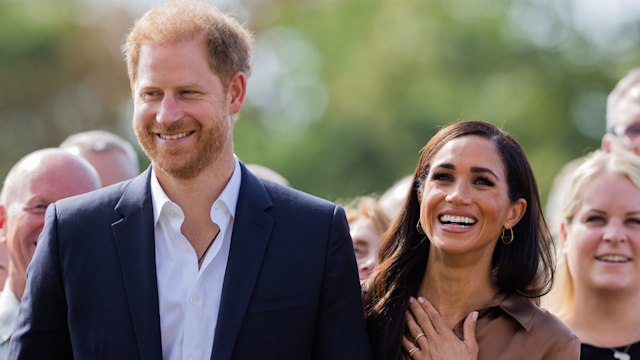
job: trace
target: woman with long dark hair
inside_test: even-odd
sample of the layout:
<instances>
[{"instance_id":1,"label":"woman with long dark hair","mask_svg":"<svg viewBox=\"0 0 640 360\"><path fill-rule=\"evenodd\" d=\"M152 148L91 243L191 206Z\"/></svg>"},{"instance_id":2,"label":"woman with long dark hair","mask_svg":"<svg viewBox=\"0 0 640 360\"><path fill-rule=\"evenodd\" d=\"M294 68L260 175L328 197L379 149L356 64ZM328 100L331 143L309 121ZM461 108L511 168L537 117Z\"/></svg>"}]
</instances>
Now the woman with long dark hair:
<instances>
[{"instance_id":1,"label":"woman with long dark hair","mask_svg":"<svg viewBox=\"0 0 640 360\"><path fill-rule=\"evenodd\" d=\"M580 344L578 338L554 316L538 307L538 298L549 290L553 281L553 244L543 219L537 187L531 168L521 148L512 137L493 125L479 121L461 121L442 128L424 147L413 177L414 182L403 207L383 239L380 262L365 287L365 308L374 358L392 360L403 358L426 359L538 359L578 359Z\"/></svg>"}]
</instances>

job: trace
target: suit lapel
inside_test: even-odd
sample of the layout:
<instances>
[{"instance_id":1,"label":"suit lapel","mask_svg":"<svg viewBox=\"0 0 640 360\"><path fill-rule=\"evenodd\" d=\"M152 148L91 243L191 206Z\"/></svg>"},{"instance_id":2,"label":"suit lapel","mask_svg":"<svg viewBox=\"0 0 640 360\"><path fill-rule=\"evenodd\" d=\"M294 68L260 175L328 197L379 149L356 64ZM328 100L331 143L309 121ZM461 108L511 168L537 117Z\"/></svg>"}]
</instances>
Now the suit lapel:
<instances>
[{"instance_id":1,"label":"suit lapel","mask_svg":"<svg viewBox=\"0 0 640 360\"><path fill-rule=\"evenodd\" d=\"M230 359L239 332L260 271L262 261L270 236L274 219L264 212L271 204L268 194L263 184L241 164L242 176L241 184L236 211L230 250L221 297L221 301L212 354L212 359Z\"/></svg>"},{"instance_id":2,"label":"suit lapel","mask_svg":"<svg viewBox=\"0 0 640 360\"><path fill-rule=\"evenodd\" d=\"M127 299L130 305L129 309L133 324L140 357L142 359L158 359L162 357L157 282L155 256L153 212L149 182L151 172L149 169L129 183L115 209L124 217L112 225L115 242L119 257Z\"/></svg>"}]
</instances>

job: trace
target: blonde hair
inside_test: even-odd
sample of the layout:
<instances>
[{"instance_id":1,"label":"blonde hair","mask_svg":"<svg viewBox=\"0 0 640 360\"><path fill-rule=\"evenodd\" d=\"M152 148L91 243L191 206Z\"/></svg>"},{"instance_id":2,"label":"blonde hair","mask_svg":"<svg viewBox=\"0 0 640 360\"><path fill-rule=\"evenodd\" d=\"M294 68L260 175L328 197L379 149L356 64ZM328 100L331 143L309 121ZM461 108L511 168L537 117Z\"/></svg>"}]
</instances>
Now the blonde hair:
<instances>
[{"instance_id":1,"label":"blonde hair","mask_svg":"<svg viewBox=\"0 0 640 360\"><path fill-rule=\"evenodd\" d=\"M156 45L168 42L176 42L190 40L199 35L204 35L208 52L208 61L212 71L218 75L225 88L229 85L232 76L238 72L242 72L249 77L251 70L250 60L252 48L252 35L237 20L222 12L216 7L197 0L171 0L150 10L137 20L128 35L123 48L127 65L129 78L132 83L136 80L140 49L142 45L147 44Z\"/></svg>"},{"instance_id":2,"label":"blonde hair","mask_svg":"<svg viewBox=\"0 0 640 360\"><path fill-rule=\"evenodd\" d=\"M390 220L386 212L381 208L377 199L371 196L363 196L355 199L345 207L345 210L348 223L351 224L357 220L363 218L367 218L371 220L378 232L382 235L388 228Z\"/></svg>"},{"instance_id":3,"label":"blonde hair","mask_svg":"<svg viewBox=\"0 0 640 360\"><path fill-rule=\"evenodd\" d=\"M576 170L572 176L563 198L562 209L563 222L567 227L571 224L582 203L586 186L599 176L605 174L616 174L627 178L640 190L640 156L624 150L607 153L601 150L596 150L587 156L585 160ZM574 287L573 280L569 271L565 255L560 245L558 252L558 262L555 285L543 303L562 320L566 320L574 314Z\"/></svg>"}]
</instances>

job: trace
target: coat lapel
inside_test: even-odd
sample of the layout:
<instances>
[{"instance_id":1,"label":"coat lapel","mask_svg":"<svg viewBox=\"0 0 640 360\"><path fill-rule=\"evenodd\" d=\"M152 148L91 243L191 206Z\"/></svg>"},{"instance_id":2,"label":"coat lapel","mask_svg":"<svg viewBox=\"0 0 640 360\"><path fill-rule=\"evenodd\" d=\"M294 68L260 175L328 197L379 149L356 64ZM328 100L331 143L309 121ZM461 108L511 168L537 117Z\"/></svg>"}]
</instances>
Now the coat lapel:
<instances>
[{"instance_id":1,"label":"coat lapel","mask_svg":"<svg viewBox=\"0 0 640 360\"><path fill-rule=\"evenodd\" d=\"M120 262L126 294L130 305L129 310L133 323L140 359L162 359L162 354L155 256L153 212L149 182L151 172L149 169L129 183L114 210L122 214L122 219L112 224L112 228Z\"/></svg>"},{"instance_id":2,"label":"coat lapel","mask_svg":"<svg viewBox=\"0 0 640 360\"><path fill-rule=\"evenodd\" d=\"M235 344L259 274L263 258L270 236L274 219L264 211L272 205L263 183L252 174L241 163L242 178L238 200L229 256L221 297L221 301L212 354L212 359L230 359Z\"/></svg>"}]
</instances>

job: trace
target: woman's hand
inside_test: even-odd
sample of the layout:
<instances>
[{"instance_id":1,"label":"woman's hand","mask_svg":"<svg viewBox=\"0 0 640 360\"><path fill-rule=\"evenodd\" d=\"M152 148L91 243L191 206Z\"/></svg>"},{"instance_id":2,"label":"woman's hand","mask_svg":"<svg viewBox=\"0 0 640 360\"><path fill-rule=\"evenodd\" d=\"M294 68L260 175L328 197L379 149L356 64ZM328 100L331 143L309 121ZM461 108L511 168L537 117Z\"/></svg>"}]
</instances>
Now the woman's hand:
<instances>
[{"instance_id":1,"label":"woman's hand","mask_svg":"<svg viewBox=\"0 0 640 360\"><path fill-rule=\"evenodd\" d=\"M467 316L463 325L463 340L459 339L447 325L435 308L425 299L420 297L417 302L412 296L409 302L409 310L406 314L406 324L413 339L409 339L404 335L402 341L404 350L415 360L433 360L466 359L473 360L477 359L478 347L475 336L475 330L478 313L474 311Z\"/></svg>"}]
</instances>

